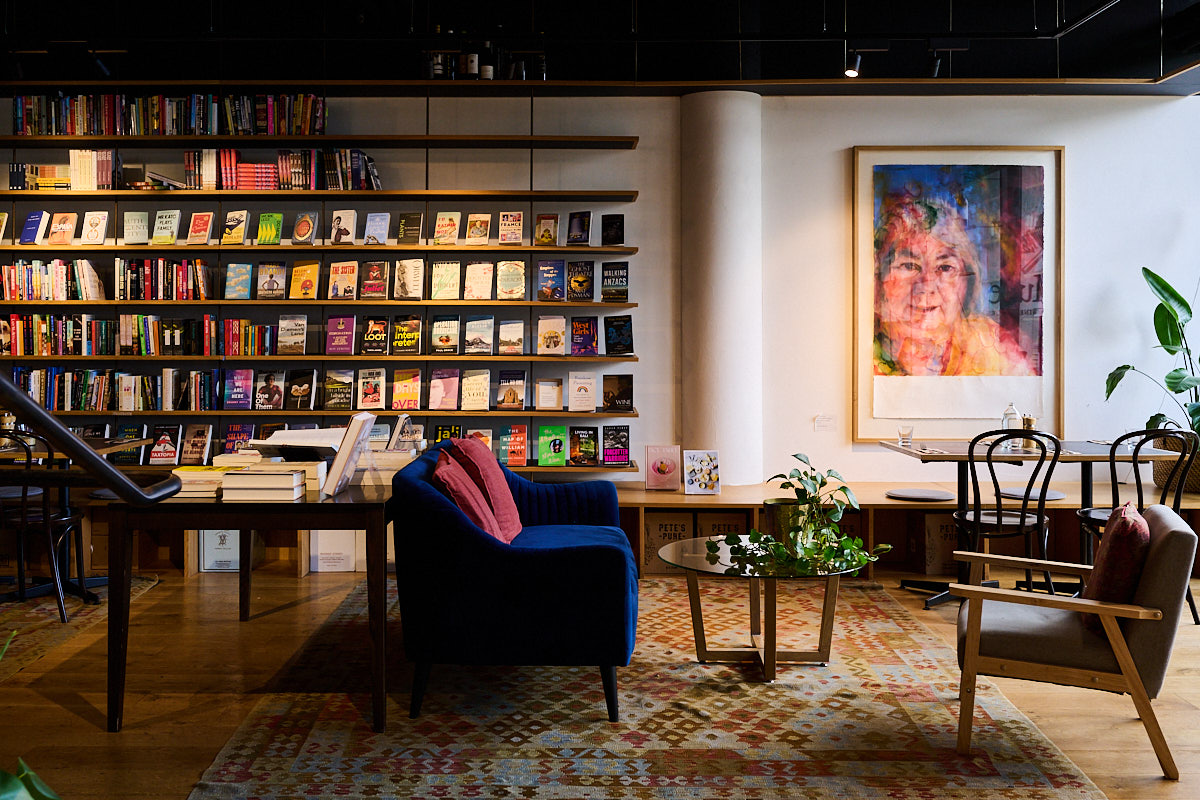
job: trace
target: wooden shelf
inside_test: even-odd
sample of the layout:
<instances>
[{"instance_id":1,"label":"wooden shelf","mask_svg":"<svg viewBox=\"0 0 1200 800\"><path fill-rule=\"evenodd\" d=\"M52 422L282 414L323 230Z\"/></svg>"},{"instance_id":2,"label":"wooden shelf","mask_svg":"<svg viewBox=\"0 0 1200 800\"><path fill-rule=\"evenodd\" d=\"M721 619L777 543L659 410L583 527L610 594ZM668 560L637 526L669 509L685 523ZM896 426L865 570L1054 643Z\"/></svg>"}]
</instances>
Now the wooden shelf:
<instances>
[{"instance_id":1,"label":"wooden shelf","mask_svg":"<svg viewBox=\"0 0 1200 800\"><path fill-rule=\"evenodd\" d=\"M626 136L499 135L450 135L434 134L400 135L387 134L327 135L123 135L12 135L0 136L0 146L15 149L88 148L178 148L185 149L233 147L243 149L293 147L315 148L330 147L346 147L386 149L434 149L635 150L640 137Z\"/></svg>"},{"instance_id":2,"label":"wooden shelf","mask_svg":"<svg viewBox=\"0 0 1200 800\"><path fill-rule=\"evenodd\" d=\"M372 299L346 300L298 300L276 299L250 300L149 300L0 300L0 307L63 307L92 306L96 307L162 305L185 307L193 306L218 307L297 306L310 307L339 306L352 306L374 307L381 306L481 307L498 308L557 308L587 310L622 309L638 308L638 303L542 301L462 300L376 300Z\"/></svg>"},{"instance_id":3,"label":"wooden shelf","mask_svg":"<svg viewBox=\"0 0 1200 800\"><path fill-rule=\"evenodd\" d=\"M135 251L194 252L198 251L229 252L277 252L296 253L357 252L372 253L408 252L449 253L506 253L628 255L636 255L639 248L630 246L589 246L585 245L567 246L505 245L472 246L394 245L223 245L218 242L202 245L111 244L97 245L74 244L70 245L22 245L12 242L6 244L0 241L0 249L9 249L14 252L43 253L74 252L126 252Z\"/></svg>"},{"instance_id":4,"label":"wooden shelf","mask_svg":"<svg viewBox=\"0 0 1200 800\"><path fill-rule=\"evenodd\" d=\"M304 355L84 355L77 356L63 355L29 355L0 357L0 362L31 363L54 361L83 362L116 362L139 361L172 362L206 361L215 363L234 362L295 362L299 361L328 362L350 361L357 362L435 362L474 361L512 363L540 362L589 363L638 362L637 355L560 356L510 355L423 354L413 355L333 355L308 354Z\"/></svg>"},{"instance_id":5,"label":"wooden shelf","mask_svg":"<svg viewBox=\"0 0 1200 800\"><path fill-rule=\"evenodd\" d=\"M48 200L82 198L105 198L163 203L166 197L184 200L219 198L244 199L263 202L273 199L288 200L309 200L326 199L349 200L397 200L458 202L468 200L503 202L575 202L630 203L636 201L638 194L637 190L472 190L450 189L376 190L224 190L37 190L0 190L0 196L22 199L35 197Z\"/></svg>"},{"instance_id":6,"label":"wooden shelf","mask_svg":"<svg viewBox=\"0 0 1200 800\"><path fill-rule=\"evenodd\" d=\"M180 416L193 417L243 417L263 418L279 416L292 417L346 417L354 414L358 410L350 409L309 410L305 409L258 410L252 409L212 409L208 410L147 410L125 411L74 410L52 412L57 416L115 416L162 417ZM387 409L365 409L380 417L406 415L425 418L438 417L560 418L580 419L631 418L639 417L636 409L630 412L604 411L598 408L595 412L572 412L564 410L540 410L527 408L522 410L455 411L424 409L395 410Z\"/></svg>"},{"instance_id":7,"label":"wooden shelf","mask_svg":"<svg viewBox=\"0 0 1200 800\"><path fill-rule=\"evenodd\" d=\"M631 461L628 466L608 466L602 465L587 467L576 466L554 467L541 467L535 464L522 467L508 467L511 471L521 474L581 474L590 472L601 473L637 473L638 469L636 462Z\"/></svg>"}]
</instances>

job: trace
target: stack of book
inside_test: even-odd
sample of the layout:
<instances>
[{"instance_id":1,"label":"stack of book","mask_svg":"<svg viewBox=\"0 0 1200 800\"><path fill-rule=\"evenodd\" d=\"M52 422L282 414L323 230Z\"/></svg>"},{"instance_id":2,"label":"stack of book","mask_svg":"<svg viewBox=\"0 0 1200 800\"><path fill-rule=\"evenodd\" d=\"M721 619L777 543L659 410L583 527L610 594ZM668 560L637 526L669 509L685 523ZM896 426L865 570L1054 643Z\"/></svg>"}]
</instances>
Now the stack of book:
<instances>
[{"instance_id":1,"label":"stack of book","mask_svg":"<svg viewBox=\"0 0 1200 800\"><path fill-rule=\"evenodd\" d=\"M183 488L174 496L185 498L215 498L221 495L224 475L237 467L221 466L181 466L173 469L172 473L180 478Z\"/></svg>"},{"instance_id":2,"label":"stack of book","mask_svg":"<svg viewBox=\"0 0 1200 800\"><path fill-rule=\"evenodd\" d=\"M305 492L305 469L272 470L253 467L229 471L223 476L223 501L290 501L304 498Z\"/></svg>"}]
</instances>

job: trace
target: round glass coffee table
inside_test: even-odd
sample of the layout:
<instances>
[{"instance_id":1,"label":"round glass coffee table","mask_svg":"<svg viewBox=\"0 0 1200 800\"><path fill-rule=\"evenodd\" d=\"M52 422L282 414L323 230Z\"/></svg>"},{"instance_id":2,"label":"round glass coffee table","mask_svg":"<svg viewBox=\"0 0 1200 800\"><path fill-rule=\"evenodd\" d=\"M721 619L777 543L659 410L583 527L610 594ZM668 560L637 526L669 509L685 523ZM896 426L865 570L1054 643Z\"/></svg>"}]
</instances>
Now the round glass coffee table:
<instances>
[{"instance_id":1,"label":"round glass coffee table","mask_svg":"<svg viewBox=\"0 0 1200 800\"><path fill-rule=\"evenodd\" d=\"M857 569L811 575L788 571L775 571L755 565L736 565L723 536L681 540L670 543L659 549L659 557L667 563L685 570L688 587L691 615L698 662L711 661L725 662L758 661L761 666L767 682L775 680L777 662L826 664L829 659L837 595L841 575L854 573ZM698 574L748 579L750 591L750 626L751 646L710 649L706 642L698 581ZM825 586L817 650L808 651L779 650L777 644L776 606L778 582L785 580L824 580ZM706 545L711 540L721 545L716 555L709 555ZM760 580L763 586L765 606L761 616L759 606Z\"/></svg>"}]
</instances>

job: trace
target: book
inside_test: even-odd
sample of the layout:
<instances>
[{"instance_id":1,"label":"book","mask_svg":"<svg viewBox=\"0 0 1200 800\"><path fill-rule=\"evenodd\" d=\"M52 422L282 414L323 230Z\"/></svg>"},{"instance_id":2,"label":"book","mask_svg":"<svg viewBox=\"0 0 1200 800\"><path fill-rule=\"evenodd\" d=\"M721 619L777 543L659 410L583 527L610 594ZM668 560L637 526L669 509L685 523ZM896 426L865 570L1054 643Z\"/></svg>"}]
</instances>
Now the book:
<instances>
[{"instance_id":1,"label":"book","mask_svg":"<svg viewBox=\"0 0 1200 800\"><path fill-rule=\"evenodd\" d=\"M457 245L459 224L461 217L461 212L455 211L445 211L436 213L433 244L438 246Z\"/></svg>"},{"instance_id":2,"label":"book","mask_svg":"<svg viewBox=\"0 0 1200 800\"><path fill-rule=\"evenodd\" d=\"M503 426L497 442L496 451L499 461L509 467L525 466L527 462L527 426L523 424Z\"/></svg>"},{"instance_id":3,"label":"book","mask_svg":"<svg viewBox=\"0 0 1200 800\"><path fill-rule=\"evenodd\" d=\"M605 374L602 378L602 407L604 411L630 412L634 411L633 392L633 374Z\"/></svg>"},{"instance_id":4,"label":"book","mask_svg":"<svg viewBox=\"0 0 1200 800\"><path fill-rule=\"evenodd\" d=\"M358 370L358 380L357 409L385 409L386 391L386 369L381 367L371 367Z\"/></svg>"},{"instance_id":5,"label":"book","mask_svg":"<svg viewBox=\"0 0 1200 800\"><path fill-rule=\"evenodd\" d=\"M313 410L316 392L316 368L288 369L285 374L284 403L284 410Z\"/></svg>"},{"instance_id":6,"label":"book","mask_svg":"<svg viewBox=\"0 0 1200 800\"><path fill-rule=\"evenodd\" d=\"M256 245L277 245L281 244L283 217L282 212L263 212L259 214L256 241Z\"/></svg>"},{"instance_id":7,"label":"book","mask_svg":"<svg viewBox=\"0 0 1200 800\"><path fill-rule=\"evenodd\" d=\"M18 242L23 245L43 244L52 215L45 211L32 211L27 216Z\"/></svg>"},{"instance_id":8,"label":"book","mask_svg":"<svg viewBox=\"0 0 1200 800\"><path fill-rule=\"evenodd\" d=\"M625 355L634 353L632 326L632 315L607 316L604 320L605 342L606 346L605 351L607 355Z\"/></svg>"},{"instance_id":9,"label":"book","mask_svg":"<svg viewBox=\"0 0 1200 800\"><path fill-rule=\"evenodd\" d=\"M254 410L279 410L283 408L284 389L280 384L281 374L277 375L276 371L268 370L260 370L256 372L257 378L255 385Z\"/></svg>"},{"instance_id":10,"label":"book","mask_svg":"<svg viewBox=\"0 0 1200 800\"><path fill-rule=\"evenodd\" d=\"M319 225L319 211L299 211L295 218L290 241L291 245L316 245L316 235Z\"/></svg>"},{"instance_id":11,"label":"book","mask_svg":"<svg viewBox=\"0 0 1200 800\"><path fill-rule=\"evenodd\" d=\"M559 241L558 237L559 215L555 213L538 214L535 219L534 237L533 244L539 246L558 246Z\"/></svg>"},{"instance_id":12,"label":"book","mask_svg":"<svg viewBox=\"0 0 1200 800\"><path fill-rule=\"evenodd\" d=\"M387 299L388 291L389 261L369 261L362 264L361 275L361 284L359 288L359 299Z\"/></svg>"},{"instance_id":13,"label":"book","mask_svg":"<svg viewBox=\"0 0 1200 800\"><path fill-rule=\"evenodd\" d=\"M465 438L476 438L484 444L490 449L492 448L492 428L467 428L465 431Z\"/></svg>"},{"instance_id":14,"label":"book","mask_svg":"<svg viewBox=\"0 0 1200 800\"><path fill-rule=\"evenodd\" d=\"M251 410L254 397L254 371L250 369L226 369L224 377L223 398L223 409L228 410Z\"/></svg>"},{"instance_id":15,"label":"book","mask_svg":"<svg viewBox=\"0 0 1200 800\"><path fill-rule=\"evenodd\" d=\"M285 468L281 469L249 467L223 472L222 481L224 489L291 489L295 487L303 487L306 481L306 471L300 468Z\"/></svg>"},{"instance_id":16,"label":"book","mask_svg":"<svg viewBox=\"0 0 1200 800\"><path fill-rule=\"evenodd\" d=\"M598 352L598 318L594 316L571 317L571 331L570 354L574 356L595 356Z\"/></svg>"},{"instance_id":17,"label":"book","mask_svg":"<svg viewBox=\"0 0 1200 800\"><path fill-rule=\"evenodd\" d=\"M328 243L335 245L355 245L355 237L357 216L355 210L349 209L331 211L331 225Z\"/></svg>"},{"instance_id":18,"label":"book","mask_svg":"<svg viewBox=\"0 0 1200 800\"><path fill-rule=\"evenodd\" d=\"M570 426L568 437L568 446L569 452L568 463L572 466L597 466L599 462L599 433L598 428L591 426Z\"/></svg>"},{"instance_id":19,"label":"book","mask_svg":"<svg viewBox=\"0 0 1200 800\"><path fill-rule=\"evenodd\" d=\"M255 423L229 423L226 427L222 453L236 453L243 448L249 440L253 438L255 429Z\"/></svg>"},{"instance_id":20,"label":"book","mask_svg":"<svg viewBox=\"0 0 1200 800\"><path fill-rule=\"evenodd\" d=\"M568 245L588 245L590 241L590 233L591 211L586 211L570 212L568 219L568 224L566 241Z\"/></svg>"},{"instance_id":21,"label":"book","mask_svg":"<svg viewBox=\"0 0 1200 800\"><path fill-rule=\"evenodd\" d=\"M499 370L498 378L496 408L500 410L524 410L526 399L526 370L514 369Z\"/></svg>"},{"instance_id":22,"label":"book","mask_svg":"<svg viewBox=\"0 0 1200 800\"><path fill-rule=\"evenodd\" d=\"M308 314L280 314L280 325L275 351L281 355L305 355L308 343Z\"/></svg>"},{"instance_id":23,"label":"book","mask_svg":"<svg viewBox=\"0 0 1200 800\"><path fill-rule=\"evenodd\" d=\"M552 316L542 316L538 317L536 355L565 355L566 332L565 317L554 315Z\"/></svg>"},{"instance_id":24,"label":"book","mask_svg":"<svg viewBox=\"0 0 1200 800\"><path fill-rule=\"evenodd\" d=\"M497 263L495 276L496 284L496 300L525 300L526 292L525 262L520 260L502 260Z\"/></svg>"},{"instance_id":25,"label":"book","mask_svg":"<svg viewBox=\"0 0 1200 800\"><path fill-rule=\"evenodd\" d=\"M154 245L175 245L178 234L181 214L180 209L161 209L156 212L150 243Z\"/></svg>"},{"instance_id":26,"label":"book","mask_svg":"<svg viewBox=\"0 0 1200 800\"><path fill-rule=\"evenodd\" d=\"M468 215L465 232L464 242L465 246L486 246L489 241L491 217L491 213L473 213Z\"/></svg>"},{"instance_id":27,"label":"book","mask_svg":"<svg viewBox=\"0 0 1200 800\"><path fill-rule=\"evenodd\" d=\"M109 211L89 211L84 213L82 226L80 232L80 243L84 245L102 245L106 242L109 217ZM3 234L3 224L0 222L0 239Z\"/></svg>"},{"instance_id":28,"label":"book","mask_svg":"<svg viewBox=\"0 0 1200 800\"><path fill-rule=\"evenodd\" d=\"M455 300L460 299L460 262L456 261L433 262L431 269L431 288L430 299L437 300Z\"/></svg>"},{"instance_id":29,"label":"book","mask_svg":"<svg viewBox=\"0 0 1200 800\"><path fill-rule=\"evenodd\" d=\"M115 464L123 466L132 466L141 464L146 449L146 445L138 445L124 450L119 450L108 454L108 460ZM113 439L144 439L149 429L145 423L133 422L119 422L113 430Z\"/></svg>"},{"instance_id":30,"label":"book","mask_svg":"<svg viewBox=\"0 0 1200 800\"><path fill-rule=\"evenodd\" d=\"M565 296L565 272L564 261L560 259L538 260L537 301L558 302L564 301Z\"/></svg>"},{"instance_id":31,"label":"book","mask_svg":"<svg viewBox=\"0 0 1200 800\"><path fill-rule=\"evenodd\" d=\"M623 303L628 302L628 262L623 261L619 262L606 262L602 264L601 273L601 302L616 302Z\"/></svg>"},{"instance_id":32,"label":"book","mask_svg":"<svg viewBox=\"0 0 1200 800\"><path fill-rule=\"evenodd\" d=\"M148 211L124 211L123 216L123 222L122 231L124 244L148 244Z\"/></svg>"},{"instance_id":33,"label":"book","mask_svg":"<svg viewBox=\"0 0 1200 800\"><path fill-rule=\"evenodd\" d=\"M544 467L565 466L567 459L567 431L566 426L552 425L540 425L538 429L538 467Z\"/></svg>"},{"instance_id":34,"label":"book","mask_svg":"<svg viewBox=\"0 0 1200 800\"><path fill-rule=\"evenodd\" d=\"M499 219L497 240L499 245L520 245L523 241L523 211L518 211L499 212Z\"/></svg>"},{"instance_id":35,"label":"book","mask_svg":"<svg viewBox=\"0 0 1200 800\"><path fill-rule=\"evenodd\" d=\"M385 316L366 316L363 323L359 351L361 355L387 355L389 344L389 318Z\"/></svg>"},{"instance_id":36,"label":"book","mask_svg":"<svg viewBox=\"0 0 1200 800\"><path fill-rule=\"evenodd\" d=\"M3 237L6 230L9 214L7 212L0 211L0 242L3 242ZM105 220L107 220L107 212L87 212L90 213L101 213L105 214Z\"/></svg>"},{"instance_id":37,"label":"book","mask_svg":"<svg viewBox=\"0 0 1200 800\"><path fill-rule=\"evenodd\" d=\"M213 429L211 424L199 423L191 423L185 427L182 440L179 463L183 465L205 465L209 457L211 446Z\"/></svg>"},{"instance_id":38,"label":"book","mask_svg":"<svg viewBox=\"0 0 1200 800\"><path fill-rule=\"evenodd\" d=\"M354 369L326 369L323 385L323 410L351 410L354 397Z\"/></svg>"},{"instance_id":39,"label":"book","mask_svg":"<svg viewBox=\"0 0 1200 800\"><path fill-rule=\"evenodd\" d=\"M361 453L369 448L369 436L370 430L377 416L368 412L360 412L352 416L339 445L337 454L329 468L328 474L321 490L325 495L336 495L350 484Z\"/></svg>"},{"instance_id":40,"label":"book","mask_svg":"<svg viewBox=\"0 0 1200 800\"><path fill-rule=\"evenodd\" d=\"M397 245L414 244L420 244L423 224L423 212L404 212L398 214Z\"/></svg>"},{"instance_id":41,"label":"book","mask_svg":"<svg viewBox=\"0 0 1200 800\"><path fill-rule=\"evenodd\" d=\"M221 245L244 245L248 235L248 210L233 210L226 213L222 231ZM261 214L260 216L260 230L261 228ZM264 244L260 240L259 244Z\"/></svg>"},{"instance_id":42,"label":"book","mask_svg":"<svg viewBox=\"0 0 1200 800\"><path fill-rule=\"evenodd\" d=\"M720 481L718 457L718 450L683 450L683 467L681 477L684 487L685 494L720 494Z\"/></svg>"},{"instance_id":43,"label":"book","mask_svg":"<svg viewBox=\"0 0 1200 800\"><path fill-rule=\"evenodd\" d=\"M434 443L453 438L462 438L463 430L462 426L458 424L448 423L442 423L434 426L432 434Z\"/></svg>"},{"instance_id":44,"label":"book","mask_svg":"<svg viewBox=\"0 0 1200 800\"><path fill-rule=\"evenodd\" d=\"M372 451L378 451L386 448L386 443L391 439L391 430L390 425L386 422L376 422L372 427L369 436Z\"/></svg>"},{"instance_id":45,"label":"book","mask_svg":"<svg viewBox=\"0 0 1200 800\"><path fill-rule=\"evenodd\" d=\"M595 412L597 408L596 397L596 372L569 371L567 385L568 391L567 410L573 412Z\"/></svg>"},{"instance_id":46,"label":"book","mask_svg":"<svg viewBox=\"0 0 1200 800\"><path fill-rule=\"evenodd\" d=\"M391 409L396 410L420 410L421 378L421 368L402 368L393 370L392 395Z\"/></svg>"},{"instance_id":47,"label":"book","mask_svg":"<svg viewBox=\"0 0 1200 800\"><path fill-rule=\"evenodd\" d=\"M316 298L319 285L320 263L316 261L295 261L293 267L289 288L288 299L311 300Z\"/></svg>"},{"instance_id":48,"label":"book","mask_svg":"<svg viewBox=\"0 0 1200 800\"><path fill-rule=\"evenodd\" d=\"M394 318L392 325L391 353L395 355L402 354L420 354L422 349L422 319L420 315L401 315Z\"/></svg>"},{"instance_id":49,"label":"book","mask_svg":"<svg viewBox=\"0 0 1200 800\"><path fill-rule=\"evenodd\" d=\"M430 353L435 354L459 354L459 315L433 315L430 326Z\"/></svg>"},{"instance_id":50,"label":"book","mask_svg":"<svg viewBox=\"0 0 1200 800\"><path fill-rule=\"evenodd\" d=\"M303 498L306 490L304 484L289 488L246 488L222 486L222 502L272 502L295 501Z\"/></svg>"},{"instance_id":51,"label":"book","mask_svg":"<svg viewBox=\"0 0 1200 800\"><path fill-rule=\"evenodd\" d=\"M646 445L646 490L662 490L677 491L680 487L680 445Z\"/></svg>"},{"instance_id":52,"label":"book","mask_svg":"<svg viewBox=\"0 0 1200 800\"><path fill-rule=\"evenodd\" d=\"M73 241L78 219L77 212L56 212L52 215L47 237L47 244L54 245L70 245Z\"/></svg>"},{"instance_id":53,"label":"book","mask_svg":"<svg viewBox=\"0 0 1200 800\"><path fill-rule=\"evenodd\" d=\"M605 466L628 466L630 462L629 455L629 425L606 425L602 427L601 453L602 461Z\"/></svg>"},{"instance_id":54,"label":"book","mask_svg":"<svg viewBox=\"0 0 1200 800\"><path fill-rule=\"evenodd\" d=\"M487 315L472 315L467 317L463 331L463 353L474 355L493 355L494 337L494 317Z\"/></svg>"},{"instance_id":55,"label":"book","mask_svg":"<svg viewBox=\"0 0 1200 800\"><path fill-rule=\"evenodd\" d=\"M353 355L355 347L356 319L354 315L345 316L329 317L326 324L326 336L325 355Z\"/></svg>"},{"instance_id":56,"label":"book","mask_svg":"<svg viewBox=\"0 0 1200 800\"><path fill-rule=\"evenodd\" d=\"M284 299L286 283L286 263L276 261L265 261L258 264L255 283L257 299Z\"/></svg>"},{"instance_id":57,"label":"book","mask_svg":"<svg viewBox=\"0 0 1200 800\"><path fill-rule=\"evenodd\" d=\"M358 279L358 261L341 261L331 263L329 271L328 299L355 299Z\"/></svg>"},{"instance_id":58,"label":"book","mask_svg":"<svg viewBox=\"0 0 1200 800\"><path fill-rule=\"evenodd\" d=\"M624 214L619 213L601 214L601 242L602 246L619 246L624 244Z\"/></svg>"},{"instance_id":59,"label":"book","mask_svg":"<svg viewBox=\"0 0 1200 800\"><path fill-rule=\"evenodd\" d=\"M436 368L431 370L430 376L428 406L429 410L458 410L460 372L459 368Z\"/></svg>"},{"instance_id":60,"label":"book","mask_svg":"<svg viewBox=\"0 0 1200 800\"><path fill-rule=\"evenodd\" d=\"M485 261L469 261L465 270L465 279L463 285L463 300L492 300L492 289L494 269L494 263Z\"/></svg>"},{"instance_id":61,"label":"book","mask_svg":"<svg viewBox=\"0 0 1200 800\"><path fill-rule=\"evenodd\" d=\"M154 425L152 436L154 442L150 449L147 464L152 465L179 465L180 446L182 435L182 425L177 423L163 423Z\"/></svg>"},{"instance_id":62,"label":"book","mask_svg":"<svg viewBox=\"0 0 1200 800\"><path fill-rule=\"evenodd\" d=\"M539 410L558 411L563 411L562 392L562 378L538 378L535 382L535 409Z\"/></svg>"},{"instance_id":63,"label":"book","mask_svg":"<svg viewBox=\"0 0 1200 800\"><path fill-rule=\"evenodd\" d=\"M570 302L591 302L594 298L594 261L575 261L567 263L566 282L566 300Z\"/></svg>"},{"instance_id":64,"label":"book","mask_svg":"<svg viewBox=\"0 0 1200 800\"><path fill-rule=\"evenodd\" d=\"M461 393L460 409L466 411L486 411L490 409L490 389L491 373L489 369L467 369L462 372L460 389Z\"/></svg>"},{"instance_id":65,"label":"book","mask_svg":"<svg viewBox=\"0 0 1200 800\"><path fill-rule=\"evenodd\" d=\"M234 263L226 264L226 271L224 299L250 299L250 290L252 263Z\"/></svg>"},{"instance_id":66,"label":"book","mask_svg":"<svg viewBox=\"0 0 1200 800\"><path fill-rule=\"evenodd\" d=\"M391 216L389 212L369 212L366 216L363 239L363 245L388 245L388 236Z\"/></svg>"},{"instance_id":67,"label":"book","mask_svg":"<svg viewBox=\"0 0 1200 800\"><path fill-rule=\"evenodd\" d=\"M502 355L524 355L525 321L520 319L515 320L501 320L498 325L498 353Z\"/></svg>"},{"instance_id":68,"label":"book","mask_svg":"<svg viewBox=\"0 0 1200 800\"><path fill-rule=\"evenodd\" d=\"M423 298L424 260L419 258L397 260L393 286L393 300L419 300Z\"/></svg>"}]
</instances>

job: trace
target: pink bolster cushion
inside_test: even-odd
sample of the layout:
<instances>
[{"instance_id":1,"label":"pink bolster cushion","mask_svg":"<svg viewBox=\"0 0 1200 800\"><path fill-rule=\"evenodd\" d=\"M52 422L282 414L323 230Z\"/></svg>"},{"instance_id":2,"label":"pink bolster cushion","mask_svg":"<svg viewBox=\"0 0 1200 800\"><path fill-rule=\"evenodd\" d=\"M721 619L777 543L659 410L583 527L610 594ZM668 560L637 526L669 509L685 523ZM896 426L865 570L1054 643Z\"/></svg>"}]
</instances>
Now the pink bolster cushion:
<instances>
[{"instance_id":1,"label":"pink bolster cushion","mask_svg":"<svg viewBox=\"0 0 1200 800\"><path fill-rule=\"evenodd\" d=\"M506 543L511 540L503 536L499 525L487 502L473 480L456 460L450 457L444 449L438 456L438 462L432 474L433 483L442 488L471 521L490 535Z\"/></svg>"},{"instance_id":2,"label":"pink bolster cushion","mask_svg":"<svg viewBox=\"0 0 1200 800\"><path fill-rule=\"evenodd\" d=\"M497 537L509 544L520 532L522 527L519 513L503 472L490 448L477 438L470 437L463 439L451 439L446 450L473 480L490 507L502 534Z\"/></svg>"},{"instance_id":3,"label":"pink bolster cushion","mask_svg":"<svg viewBox=\"0 0 1200 800\"><path fill-rule=\"evenodd\" d=\"M1131 504L1126 504L1114 509L1105 525L1091 575L1081 596L1088 599L1127 604L1133 600L1149 549L1149 531L1147 522ZM1084 622L1091 629L1098 632L1104 630L1099 617L1093 614L1084 614Z\"/></svg>"}]
</instances>

